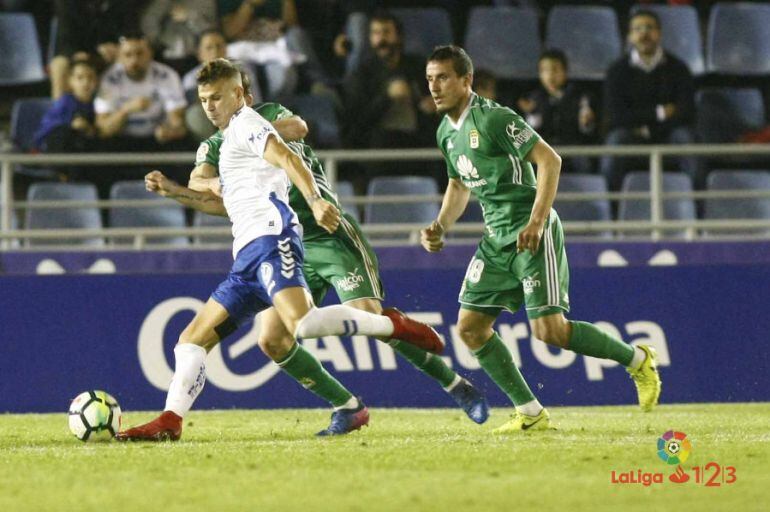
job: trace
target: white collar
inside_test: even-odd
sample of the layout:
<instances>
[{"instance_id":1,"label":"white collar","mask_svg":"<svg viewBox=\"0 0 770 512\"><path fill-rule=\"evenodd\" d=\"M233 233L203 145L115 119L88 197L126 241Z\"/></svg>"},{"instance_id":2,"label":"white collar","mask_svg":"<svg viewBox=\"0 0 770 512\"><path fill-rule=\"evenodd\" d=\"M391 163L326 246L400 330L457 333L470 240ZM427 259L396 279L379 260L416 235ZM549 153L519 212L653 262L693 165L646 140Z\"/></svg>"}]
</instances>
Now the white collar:
<instances>
[{"instance_id":1,"label":"white collar","mask_svg":"<svg viewBox=\"0 0 770 512\"><path fill-rule=\"evenodd\" d=\"M457 123L453 122L451 118L448 114L446 116L449 123L455 131L459 131L465 120L470 110L471 105L476 96L477 96L475 92L472 92L469 99L468 103L458 120Z\"/></svg>"},{"instance_id":2,"label":"white collar","mask_svg":"<svg viewBox=\"0 0 770 512\"><path fill-rule=\"evenodd\" d=\"M636 49L632 49L630 55L630 62L633 67L636 67L648 73L654 70L664 59L664 51L660 45L648 65L641 57L639 53Z\"/></svg>"}]
</instances>

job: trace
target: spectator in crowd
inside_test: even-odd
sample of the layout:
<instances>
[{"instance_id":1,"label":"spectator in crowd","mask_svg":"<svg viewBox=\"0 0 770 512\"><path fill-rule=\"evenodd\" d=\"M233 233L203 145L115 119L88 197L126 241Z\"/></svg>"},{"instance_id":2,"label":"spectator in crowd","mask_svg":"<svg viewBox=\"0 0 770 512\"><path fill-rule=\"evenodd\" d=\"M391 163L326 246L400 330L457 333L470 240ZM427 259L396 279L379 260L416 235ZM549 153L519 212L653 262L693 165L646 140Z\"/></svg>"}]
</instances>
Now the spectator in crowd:
<instances>
[{"instance_id":1,"label":"spectator in crowd","mask_svg":"<svg viewBox=\"0 0 770 512\"><path fill-rule=\"evenodd\" d=\"M561 50L551 49L542 53L538 61L539 87L518 101L518 107L524 114L527 122L545 139L555 145L574 145L595 143L597 127L596 116L591 96L568 79L568 61L566 56ZM561 169L566 171L581 172L585 173L594 171L591 159L583 158L566 158Z\"/></svg>"},{"instance_id":2,"label":"spectator in crowd","mask_svg":"<svg viewBox=\"0 0 770 512\"><path fill-rule=\"evenodd\" d=\"M474 70L473 85L473 89L479 96L498 102L497 83L497 77L489 71L482 69Z\"/></svg>"},{"instance_id":3,"label":"spectator in crowd","mask_svg":"<svg viewBox=\"0 0 770 512\"><path fill-rule=\"evenodd\" d=\"M182 84L190 104L186 111L185 118L188 129L195 140L202 140L209 137L216 131L216 127L208 120L197 98L197 74L206 62L226 57L226 42L222 33L217 30L210 29L200 35L197 53L199 64L183 76ZM252 95L257 103L262 102L262 96L258 82L251 66L244 64L241 69L248 75L251 86Z\"/></svg>"},{"instance_id":4,"label":"spectator in crowd","mask_svg":"<svg viewBox=\"0 0 770 512\"><path fill-rule=\"evenodd\" d=\"M182 74L197 64L196 56L198 39L203 32L218 25L218 20L215 0L150 0L145 6L140 20L142 32L146 35L154 48L159 51L160 59Z\"/></svg>"},{"instance_id":5,"label":"spectator in crowd","mask_svg":"<svg viewBox=\"0 0 770 512\"><path fill-rule=\"evenodd\" d=\"M103 76L95 103L96 125L103 137L111 139L108 145L114 151L144 151L177 150L186 148L185 140L187 133L184 121L186 102L179 75L170 67L155 61L148 40L142 34L129 34L120 38L118 60Z\"/></svg>"},{"instance_id":6,"label":"spectator in crowd","mask_svg":"<svg viewBox=\"0 0 770 512\"><path fill-rule=\"evenodd\" d=\"M93 101L98 83L97 69L91 60L73 60L69 67L68 92L57 98L43 117L39 128L35 134L35 146L42 151L55 153L62 152L84 152L98 150L98 145L94 144L97 134L94 122L95 118Z\"/></svg>"},{"instance_id":7,"label":"spectator in crowd","mask_svg":"<svg viewBox=\"0 0 770 512\"><path fill-rule=\"evenodd\" d=\"M694 120L694 80L685 63L664 50L661 45L661 27L659 17L652 11L638 10L630 18L628 38L631 49L628 54L616 62L609 68L604 86L605 112L608 129L606 144L613 145L651 143L663 143L686 144L695 141L691 126ZM607 179L611 190L619 190L626 170L618 157L602 157L601 170ZM691 157L679 158L680 169L691 175L697 187L700 182L697 160Z\"/></svg>"},{"instance_id":8,"label":"spectator in crowd","mask_svg":"<svg viewBox=\"0 0 770 512\"><path fill-rule=\"evenodd\" d=\"M357 147L426 147L432 143L435 106L426 88L424 76L425 63L423 58L403 53L401 24L392 14L379 10L369 20L369 41L373 54L348 76L344 85L347 110L345 114L345 131L348 144Z\"/></svg>"},{"instance_id":9,"label":"spectator in crowd","mask_svg":"<svg viewBox=\"0 0 770 512\"><path fill-rule=\"evenodd\" d=\"M90 54L97 54L106 65L112 64L117 56L117 43L119 35L134 27L136 22L135 9L130 2L119 0L53 0L53 13L56 17L58 26L55 44L55 55L49 64L49 70L51 81L51 96L56 99L66 92L69 79L69 63L72 58L85 59Z\"/></svg>"},{"instance_id":10,"label":"spectator in crowd","mask_svg":"<svg viewBox=\"0 0 770 512\"><path fill-rule=\"evenodd\" d=\"M306 61L308 57L291 43L303 38L287 37L288 32L299 30L296 6L294 0L218 0L218 7L224 34L231 43L227 46L227 54L230 59L264 65L267 78L267 98L274 99L289 96L295 91L298 80L298 73L296 65Z\"/></svg>"}]
</instances>

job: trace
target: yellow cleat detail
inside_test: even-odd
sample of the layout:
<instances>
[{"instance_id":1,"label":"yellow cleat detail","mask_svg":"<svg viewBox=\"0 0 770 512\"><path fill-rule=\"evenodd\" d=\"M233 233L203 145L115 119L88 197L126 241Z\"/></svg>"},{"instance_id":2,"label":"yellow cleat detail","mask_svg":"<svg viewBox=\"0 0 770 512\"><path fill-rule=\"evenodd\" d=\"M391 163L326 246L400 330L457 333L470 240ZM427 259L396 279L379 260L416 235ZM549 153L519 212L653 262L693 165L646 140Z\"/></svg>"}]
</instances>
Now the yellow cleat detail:
<instances>
[{"instance_id":1,"label":"yellow cleat detail","mask_svg":"<svg viewBox=\"0 0 770 512\"><path fill-rule=\"evenodd\" d=\"M647 345L639 345L638 347L646 353L646 357L639 369L635 370L627 368L627 370L634 382L637 390L640 408L647 413L652 410L658 403L661 392L662 384L657 368L657 358L656 351L651 347Z\"/></svg>"},{"instance_id":2,"label":"yellow cleat detail","mask_svg":"<svg viewBox=\"0 0 770 512\"><path fill-rule=\"evenodd\" d=\"M525 431L544 430L556 430L556 426L552 424L548 411L544 407L539 414L535 416L528 416L517 411L510 420L492 431L495 434L507 434Z\"/></svg>"}]
</instances>

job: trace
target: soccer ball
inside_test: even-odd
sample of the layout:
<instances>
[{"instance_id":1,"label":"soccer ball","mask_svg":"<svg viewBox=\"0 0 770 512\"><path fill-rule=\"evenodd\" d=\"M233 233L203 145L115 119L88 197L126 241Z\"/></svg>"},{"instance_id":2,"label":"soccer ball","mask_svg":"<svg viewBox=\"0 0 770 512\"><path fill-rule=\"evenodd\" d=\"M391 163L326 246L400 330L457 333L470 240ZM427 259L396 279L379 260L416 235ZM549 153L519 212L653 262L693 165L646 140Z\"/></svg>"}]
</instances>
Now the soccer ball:
<instances>
[{"instance_id":1,"label":"soccer ball","mask_svg":"<svg viewBox=\"0 0 770 512\"><path fill-rule=\"evenodd\" d=\"M668 449L669 453L675 455L679 453L681 447L678 441L674 440L675 441L670 441L668 445Z\"/></svg>"},{"instance_id":2,"label":"soccer ball","mask_svg":"<svg viewBox=\"0 0 770 512\"><path fill-rule=\"evenodd\" d=\"M103 391L92 390L81 393L71 403L68 414L69 428L73 435L82 441L109 441L119 431L121 422L121 409L115 398Z\"/></svg>"}]
</instances>

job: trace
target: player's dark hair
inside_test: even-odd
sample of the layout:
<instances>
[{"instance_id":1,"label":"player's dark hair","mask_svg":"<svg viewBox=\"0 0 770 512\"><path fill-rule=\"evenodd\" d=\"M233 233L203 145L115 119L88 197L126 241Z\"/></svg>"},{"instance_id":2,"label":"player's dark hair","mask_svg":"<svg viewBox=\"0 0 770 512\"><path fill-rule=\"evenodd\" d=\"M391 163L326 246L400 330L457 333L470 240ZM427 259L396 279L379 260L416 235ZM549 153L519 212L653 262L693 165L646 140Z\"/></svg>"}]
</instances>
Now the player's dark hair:
<instances>
[{"instance_id":1,"label":"player's dark hair","mask_svg":"<svg viewBox=\"0 0 770 512\"><path fill-rule=\"evenodd\" d=\"M560 63L563 67L566 72L568 69L568 60L566 54L562 51L558 49L554 48L549 48L542 52L538 60L538 64L544 60L554 60Z\"/></svg>"},{"instance_id":2,"label":"player's dark hair","mask_svg":"<svg viewBox=\"0 0 770 512\"><path fill-rule=\"evenodd\" d=\"M390 12L384 9L377 9L370 17L369 22L370 24L375 21L382 23L392 23L397 31L400 37L403 33L403 26L399 19L394 15Z\"/></svg>"},{"instance_id":3,"label":"player's dark hair","mask_svg":"<svg viewBox=\"0 0 770 512\"><path fill-rule=\"evenodd\" d=\"M240 70L241 81L244 91L244 96L251 94L251 81L249 75L242 67L238 66Z\"/></svg>"},{"instance_id":4,"label":"player's dark hair","mask_svg":"<svg viewBox=\"0 0 770 512\"><path fill-rule=\"evenodd\" d=\"M629 29L631 24L631 23L635 18L640 17L647 17L651 18L655 21L657 29L661 30L661 23L659 15L653 11L648 9L639 9L631 13L629 20Z\"/></svg>"},{"instance_id":5,"label":"player's dark hair","mask_svg":"<svg viewBox=\"0 0 770 512\"><path fill-rule=\"evenodd\" d=\"M227 59L219 58L204 64L198 73L196 79L198 85L209 84L216 82L223 79L227 79L240 78L241 74L241 69Z\"/></svg>"},{"instance_id":6,"label":"player's dark hair","mask_svg":"<svg viewBox=\"0 0 770 512\"><path fill-rule=\"evenodd\" d=\"M458 76L465 76L469 74L473 75L473 64L471 59L462 47L454 45L436 46L427 61L444 61L451 60L454 69Z\"/></svg>"}]
</instances>

